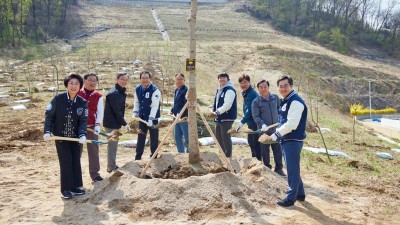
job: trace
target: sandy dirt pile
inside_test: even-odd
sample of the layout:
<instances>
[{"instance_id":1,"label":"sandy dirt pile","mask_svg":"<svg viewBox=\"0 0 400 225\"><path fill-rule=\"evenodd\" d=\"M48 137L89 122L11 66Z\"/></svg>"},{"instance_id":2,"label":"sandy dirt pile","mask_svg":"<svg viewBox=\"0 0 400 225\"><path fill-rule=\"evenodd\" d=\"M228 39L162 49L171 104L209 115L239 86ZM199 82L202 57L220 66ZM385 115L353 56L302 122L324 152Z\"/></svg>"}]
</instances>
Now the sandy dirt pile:
<instances>
[{"instance_id":1,"label":"sandy dirt pile","mask_svg":"<svg viewBox=\"0 0 400 225\"><path fill-rule=\"evenodd\" d=\"M163 154L161 158L155 160L147 174L147 179L137 178L144 166L144 162L129 162L120 168L122 173L117 172L102 182L89 194L76 200L87 206L71 209L71 214L65 212L62 221L78 221L79 215L93 215L96 219L113 221L113 219L101 214L101 209L111 211L118 216L118 222L152 221L156 220L179 221L202 221L254 217L265 215L270 207L276 208L275 203L278 198L282 196L287 187L284 179L278 176L255 159L233 160L233 166L241 171L236 174L226 171L215 153L202 153L203 162L197 165L188 165L185 159L180 155ZM149 178L164 174L167 169L169 173L178 174L178 179ZM100 211L95 210L93 206L97 206ZM70 203L66 201L65 208Z\"/></svg>"}]
</instances>

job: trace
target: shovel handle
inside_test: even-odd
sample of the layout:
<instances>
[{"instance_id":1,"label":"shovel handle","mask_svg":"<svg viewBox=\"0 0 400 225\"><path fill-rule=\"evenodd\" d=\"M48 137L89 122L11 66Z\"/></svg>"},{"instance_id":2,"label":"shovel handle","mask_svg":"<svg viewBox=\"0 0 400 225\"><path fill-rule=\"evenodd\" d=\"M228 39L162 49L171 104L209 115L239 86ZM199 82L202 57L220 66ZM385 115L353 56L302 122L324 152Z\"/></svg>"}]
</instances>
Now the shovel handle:
<instances>
[{"instance_id":1,"label":"shovel handle","mask_svg":"<svg viewBox=\"0 0 400 225\"><path fill-rule=\"evenodd\" d=\"M98 134L95 133L95 130L91 129L92 128L87 128L87 131L91 132L97 135L103 135L101 136L109 137L110 135L106 133L102 132L101 132Z\"/></svg>"},{"instance_id":2,"label":"shovel handle","mask_svg":"<svg viewBox=\"0 0 400 225\"><path fill-rule=\"evenodd\" d=\"M265 131L261 131L261 129L254 131L245 132L245 133L250 134L259 134L263 133L267 131L271 128L275 127L279 125L279 123L277 123L267 126L267 130Z\"/></svg>"},{"instance_id":3,"label":"shovel handle","mask_svg":"<svg viewBox=\"0 0 400 225\"><path fill-rule=\"evenodd\" d=\"M154 126L149 126L148 122L144 120L139 117L132 117L135 119L147 125L148 127L153 128L157 128L157 126L153 125Z\"/></svg>"},{"instance_id":4,"label":"shovel handle","mask_svg":"<svg viewBox=\"0 0 400 225\"><path fill-rule=\"evenodd\" d=\"M50 140L58 140L73 141L78 142L81 140L78 138L65 137L57 136L53 136L48 139ZM85 140L85 141L86 144L91 143L100 145L98 144L104 144L107 142L103 142L94 140Z\"/></svg>"}]
</instances>

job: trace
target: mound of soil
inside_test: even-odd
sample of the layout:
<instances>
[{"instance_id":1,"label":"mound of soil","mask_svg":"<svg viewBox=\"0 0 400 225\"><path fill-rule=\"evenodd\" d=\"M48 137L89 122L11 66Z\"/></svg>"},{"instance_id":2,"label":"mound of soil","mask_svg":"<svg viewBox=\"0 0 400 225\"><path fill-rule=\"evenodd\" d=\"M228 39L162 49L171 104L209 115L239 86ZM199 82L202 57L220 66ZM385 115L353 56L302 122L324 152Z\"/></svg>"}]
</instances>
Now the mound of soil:
<instances>
[{"instance_id":1,"label":"mound of soil","mask_svg":"<svg viewBox=\"0 0 400 225\"><path fill-rule=\"evenodd\" d=\"M130 222L160 220L196 221L201 220L217 220L238 217L260 215L267 214L268 206L275 207L276 200L283 196L287 188L285 180L274 173L259 161L255 159L247 159L232 161L233 167L237 167L237 174L226 171L218 157L215 153L202 153L202 163L191 165L186 163L187 159L181 155L164 154L153 162L148 172L153 179L143 179L137 178L145 164L137 161L127 163L117 172L96 187L93 192L80 200L101 207L109 207L112 212L125 214Z\"/></svg>"}]
</instances>

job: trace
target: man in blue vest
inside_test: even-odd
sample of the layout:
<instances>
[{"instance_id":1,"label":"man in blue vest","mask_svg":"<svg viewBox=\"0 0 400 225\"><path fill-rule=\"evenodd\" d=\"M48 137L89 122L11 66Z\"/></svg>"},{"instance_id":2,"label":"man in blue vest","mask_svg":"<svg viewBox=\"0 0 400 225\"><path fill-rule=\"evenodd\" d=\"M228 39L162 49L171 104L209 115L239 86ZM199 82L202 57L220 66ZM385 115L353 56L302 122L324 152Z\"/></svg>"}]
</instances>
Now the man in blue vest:
<instances>
[{"instance_id":1,"label":"man in blue vest","mask_svg":"<svg viewBox=\"0 0 400 225\"><path fill-rule=\"evenodd\" d=\"M148 122L146 124L139 121L139 128L142 132L138 134L138 139L136 149L136 153L135 160L141 160L144 150L146 139L148 129L150 133L150 145L151 153L150 158L154 153L158 146L158 142L159 132L158 128L152 128L152 126L158 124L158 119L160 116L160 105L161 93L155 85L151 83L151 75L149 71L144 71L140 73L140 83L142 84L136 86L135 91L134 102L133 117L138 117Z\"/></svg>"},{"instance_id":2,"label":"man in blue vest","mask_svg":"<svg viewBox=\"0 0 400 225\"><path fill-rule=\"evenodd\" d=\"M232 128L233 123L237 117L237 97L236 92L232 83L229 79L229 75L226 73L220 73L218 76L220 86L217 91L214 101L213 108L213 112L217 117L215 120L216 124L215 133L217 140L225 153L226 157L231 158L232 156L232 145L231 136L228 130Z\"/></svg>"},{"instance_id":3,"label":"man in blue vest","mask_svg":"<svg viewBox=\"0 0 400 225\"><path fill-rule=\"evenodd\" d=\"M177 73L175 76L175 82L176 88L174 92L174 104L171 109L170 113L175 117L179 114L185 105L187 101L186 96L188 88L185 84L185 76L181 73ZM183 142L183 138L185 139L186 149L187 154L189 151L188 147L189 147L188 123L186 120L185 122L177 123L174 128L174 137L177 149L179 153L185 153L185 150ZM181 116L181 118L188 117L188 110L186 109Z\"/></svg>"},{"instance_id":4,"label":"man in blue vest","mask_svg":"<svg viewBox=\"0 0 400 225\"><path fill-rule=\"evenodd\" d=\"M305 193L303 183L300 174L300 155L303 145L303 141L306 137L307 107L303 100L293 89L293 79L289 76L285 75L278 79L277 83L280 93L284 99L281 102L279 111L280 111L279 127L274 134L269 137L273 140L280 140L282 147L286 164L288 177L289 190L285 198L277 202L278 205L285 207L293 206L295 201L305 201Z\"/></svg>"},{"instance_id":5,"label":"man in blue vest","mask_svg":"<svg viewBox=\"0 0 400 225\"><path fill-rule=\"evenodd\" d=\"M242 90L243 102L243 111L244 115L242 119L238 123L237 131L241 129L244 124L247 124L249 129L256 131L257 129L257 125L254 120L252 114L252 104L253 100L257 98L258 94L253 88L250 83L250 77L244 73L243 75L239 77L238 81ZM262 160L261 155L261 151L260 142L258 142L259 134L248 134L247 137L251 152L252 157L256 157L258 160Z\"/></svg>"}]
</instances>

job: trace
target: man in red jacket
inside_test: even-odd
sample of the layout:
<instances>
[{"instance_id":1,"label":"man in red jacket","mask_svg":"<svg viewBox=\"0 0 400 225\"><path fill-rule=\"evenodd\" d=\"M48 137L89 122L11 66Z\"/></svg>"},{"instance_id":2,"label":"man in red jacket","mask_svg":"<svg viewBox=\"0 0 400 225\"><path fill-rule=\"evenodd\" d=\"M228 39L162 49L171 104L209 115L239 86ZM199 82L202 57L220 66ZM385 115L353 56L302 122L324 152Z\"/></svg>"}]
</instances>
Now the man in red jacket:
<instances>
[{"instance_id":1,"label":"man in red jacket","mask_svg":"<svg viewBox=\"0 0 400 225\"><path fill-rule=\"evenodd\" d=\"M79 91L78 95L80 96L88 102L88 120L87 127L94 130L96 132L87 132L87 138L91 140L98 140L98 135L100 131L100 126L103 119L104 111L103 98L101 93L96 90L98 80L98 76L94 73L89 73L84 76L84 84L83 88ZM89 170L90 176L93 182L95 182L103 180L99 173L100 169L99 156L99 146L95 144L87 144L87 148L89 161Z\"/></svg>"}]
</instances>

